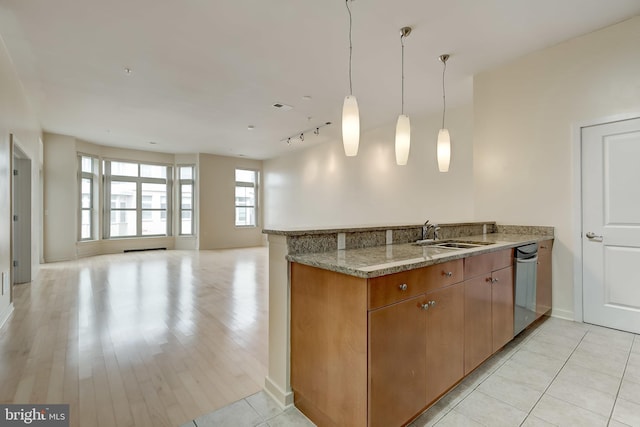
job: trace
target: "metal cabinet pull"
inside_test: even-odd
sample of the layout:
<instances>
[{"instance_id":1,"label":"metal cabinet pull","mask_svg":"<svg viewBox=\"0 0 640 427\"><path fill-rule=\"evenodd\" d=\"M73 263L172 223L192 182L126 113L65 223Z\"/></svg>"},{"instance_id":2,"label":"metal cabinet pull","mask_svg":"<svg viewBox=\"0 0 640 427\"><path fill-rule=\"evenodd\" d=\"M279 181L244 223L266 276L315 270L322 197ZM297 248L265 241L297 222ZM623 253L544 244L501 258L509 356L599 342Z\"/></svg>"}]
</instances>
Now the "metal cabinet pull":
<instances>
[{"instance_id":1,"label":"metal cabinet pull","mask_svg":"<svg viewBox=\"0 0 640 427\"><path fill-rule=\"evenodd\" d=\"M453 275L454 274L450 271L446 272L443 272L443 274L447 277L452 277Z\"/></svg>"},{"instance_id":2,"label":"metal cabinet pull","mask_svg":"<svg viewBox=\"0 0 640 427\"><path fill-rule=\"evenodd\" d=\"M428 304L432 307L436 305L436 302L434 301L429 301Z\"/></svg>"},{"instance_id":3,"label":"metal cabinet pull","mask_svg":"<svg viewBox=\"0 0 640 427\"><path fill-rule=\"evenodd\" d=\"M399 290L402 291L406 291L408 288L407 284L403 283L404 284L399 285Z\"/></svg>"},{"instance_id":4,"label":"metal cabinet pull","mask_svg":"<svg viewBox=\"0 0 640 427\"><path fill-rule=\"evenodd\" d=\"M424 303L420 305L420 308L425 311L427 311L428 310L430 305L429 305L428 301L427 303Z\"/></svg>"}]
</instances>

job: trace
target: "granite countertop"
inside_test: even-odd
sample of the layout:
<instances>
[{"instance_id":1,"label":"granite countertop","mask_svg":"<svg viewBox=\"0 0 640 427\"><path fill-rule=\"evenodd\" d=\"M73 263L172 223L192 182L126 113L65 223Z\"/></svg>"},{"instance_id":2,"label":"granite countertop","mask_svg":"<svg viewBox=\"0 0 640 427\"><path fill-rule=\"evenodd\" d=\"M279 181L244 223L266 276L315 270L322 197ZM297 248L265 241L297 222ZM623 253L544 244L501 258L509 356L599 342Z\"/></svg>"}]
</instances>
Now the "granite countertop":
<instances>
[{"instance_id":1,"label":"granite countertop","mask_svg":"<svg viewBox=\"0 0 640 427\"><path fill-rule=\"evenodd\" d=\"M324 269L362 278L371 278L427 266L453 260L514 247L549 239L553 239L553 235L541 235L491 233L484 235L478 235L456 238L457 241L482 242L489 242L493 244L475 248L465 249L448 249L416 245L412 243L387 245L356 249L337 250L327 252L293 255L288 255L287 260L294 262Z\"/></svg>"}]
</instances>

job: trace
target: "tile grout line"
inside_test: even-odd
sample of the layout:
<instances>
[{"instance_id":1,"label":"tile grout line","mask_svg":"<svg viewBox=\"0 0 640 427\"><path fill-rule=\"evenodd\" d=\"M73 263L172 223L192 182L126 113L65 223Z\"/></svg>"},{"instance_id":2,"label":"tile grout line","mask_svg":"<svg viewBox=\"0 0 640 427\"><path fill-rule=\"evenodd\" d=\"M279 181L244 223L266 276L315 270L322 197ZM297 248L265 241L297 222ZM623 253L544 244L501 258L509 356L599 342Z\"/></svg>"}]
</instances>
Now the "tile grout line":
<instances>
[{"instance_id":1,"label":"tile grout line","mask_svg":"<svg viewBox=\"0 0 640 427\"><path fill-rule=\"evenodd\" d=\"M499 399L482 392L478 387L485 382L488 378L492 376L496 373L498 369L508 362L519 350L520 352L522 346L535 336L540 333L540 330L535 330L537 331L532 332L525 337L522 342L518 343L509 356L502 361L484 378L474 387L461 399L452 407L441 417L434 423L434 427L447 415L457 407L474 392L477 391L488 396L508 405L514 407L512 405ZM474 417L468 417L474 421L484 425L481 421L473 418Z\"/></svg>"},{"instance_id":2,"label":"tile grout line","mask_svg":"<svg viewBox=\"0 0 640 427\"><path fill-rule=\"evenodd\" d=\"M569 360L583 341L587 334L588 334L589 330L586 330L583 335L579 342L577 343L575 347L571 353L566 359L562 366L558 371L537 400L530 410L525 418L520 424L521 427L527 419L531 416L533 411L539 403L541 399L545 396L548 390L551 386L562 370L565 367ZM543 421L550 422L545 420ZM566 402L569 403L571 402Z\"/></svg>"},{"instance_id":3,"label":"tile grout line","mask_svg":"<svg viewBox=\"0 0 640 427\"><path fill-rule=\"evenodd\" d=\"M629 350L623 371L619 386L615 396L614 403L611 409L608 421L607 422L607 427L611 422L614 411L618 401L619 395L628 365L637 335L635 335L631 343L631 346Z\"/></svg>"}]
</instances>

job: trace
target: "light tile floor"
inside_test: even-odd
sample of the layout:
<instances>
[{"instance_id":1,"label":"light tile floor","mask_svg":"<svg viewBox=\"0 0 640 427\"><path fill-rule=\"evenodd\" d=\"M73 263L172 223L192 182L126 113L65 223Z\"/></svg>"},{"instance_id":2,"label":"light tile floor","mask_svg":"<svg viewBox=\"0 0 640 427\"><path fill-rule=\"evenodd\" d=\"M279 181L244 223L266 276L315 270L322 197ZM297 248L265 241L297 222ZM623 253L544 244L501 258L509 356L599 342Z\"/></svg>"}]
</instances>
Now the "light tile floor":
<instances>
[{"instance_id":1,"label":"light tile floor","mask_svg":"<svg viewBox=\"0 0 640 427\"><path fill-rule=\"evenodd\" d=\"M611 329L553 318L549 318L532 326L487 361L412 423L408 427L487 426L521 426L525 427L548 426L640 426L640 336ZM283 427L314 426L295 407L282 411L263 391L181 426L198 427L226 426L243 427Z\"/></svg>"}]
</instances>

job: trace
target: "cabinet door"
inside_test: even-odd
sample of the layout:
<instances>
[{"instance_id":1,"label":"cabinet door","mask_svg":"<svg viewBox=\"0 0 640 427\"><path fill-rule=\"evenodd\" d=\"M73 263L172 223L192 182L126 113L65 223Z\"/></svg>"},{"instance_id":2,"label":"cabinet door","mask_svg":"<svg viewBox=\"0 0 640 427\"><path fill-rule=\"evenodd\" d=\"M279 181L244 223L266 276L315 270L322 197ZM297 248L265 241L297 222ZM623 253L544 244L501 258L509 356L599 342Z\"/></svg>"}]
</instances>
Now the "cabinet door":
<instances>
[{"instance_id":1,"label":"cabinet door","mask_svg":"<svg viewBox=\"0 0 640 427\"><path fill-rule=\"evenodd\" d=\"M538 318L545 314L551 309L552 303L552 277L551 254L553 240L547 240L540 243L538 252L538 256L536 292L536 318Z\"/></svg>"},{"instance_id":2,"label":"cabinet door","mask_svg":"<svg viewBox=\"0 0 640 427\"><path fill-rule=\"evenodd\" d=\"M400 426L417 414L426 406L426 383L425 379L426 359L426 336L425 332L427 313L420 305L426 302L424 295L369 312L369 397L368 414L369 426Z\"/></svg>"},{"instance_id":3,"label":"cabinet door","mask_svg":"<svg viewBox=\"0 0 640 427\"><path fill-rule=\"evenodd\" d=\"M513 267L508 267L492 273L492 330L493 334L492 343L492 352L497 351L507 343L513 339L514 325L514 272Z\"/></svg>"},{"instance_id":4,"label":"cabinet door","mask_svg":"<svg viewBox=\"0 0 640 427\"><path fill-rule=\"evenodd\" d=\"M463 282L464 286L464 369L465 376L492 354L492 291L491 278L490 274L485 274Z\"/></svg>"},{"instance_id":5,"label":"cabinet door","mask_svg":"<svg viewBox=\"0 0 640 427\"><path fill-rule=\"evenodd\" d=\"M426 375L427 395L426 403L432 402L462 378L464 374L464 285L462 283L428 293L426 297L430 304L427 314L427 339L426 343L427 365Z\"/></svg>"}]
</instances>

